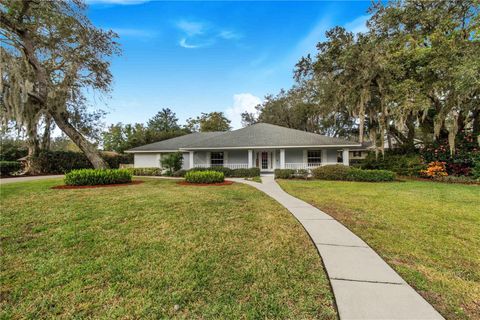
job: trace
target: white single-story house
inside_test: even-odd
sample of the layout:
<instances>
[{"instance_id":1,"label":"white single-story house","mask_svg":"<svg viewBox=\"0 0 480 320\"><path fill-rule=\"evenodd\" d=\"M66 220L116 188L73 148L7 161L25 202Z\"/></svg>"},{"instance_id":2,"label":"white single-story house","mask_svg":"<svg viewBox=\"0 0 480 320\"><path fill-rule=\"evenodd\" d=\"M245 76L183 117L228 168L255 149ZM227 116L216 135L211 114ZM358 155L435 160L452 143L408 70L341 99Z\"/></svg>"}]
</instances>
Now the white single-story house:
<instances>
[{"instance_id":1,"label":"white single-story house","mask_svg":"<svg viewBox=\"0 0 480 320\"><path fill-rule=\"evenodd\" d=\"M214 132L194 133L134 148L125 152L134 154L134 168L160 167L161 156L175 152L183 152L183 169L189 169L197 167L203 167L224 166L232 169L257 167L264 172L268 172L278 168L283 169L311 169L323 165L340 163L349 166L350 150L362 147L361 143L326 136L264 123L259 123L241 129L225 132Z\"/></svg>"}]
</instances>

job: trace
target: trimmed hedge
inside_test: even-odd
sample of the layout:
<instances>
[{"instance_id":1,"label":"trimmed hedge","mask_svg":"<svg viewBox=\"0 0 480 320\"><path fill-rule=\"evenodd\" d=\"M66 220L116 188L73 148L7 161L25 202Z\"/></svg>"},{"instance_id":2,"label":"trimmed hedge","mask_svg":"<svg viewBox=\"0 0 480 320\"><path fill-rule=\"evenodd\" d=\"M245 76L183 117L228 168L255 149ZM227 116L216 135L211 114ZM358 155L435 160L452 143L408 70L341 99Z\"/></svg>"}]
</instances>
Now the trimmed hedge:
<instances>
[{"instance_id":1,"label":"trimmed hedge","mask_svg":"<svg viewBox=\"0 0 480 320\"><path fill-rule=\"evenodd\" d=\"M129 183L132 179L132 175L129 169L80 169L78 170L73 170L65 175L65 179L64 180L66 185L79 186L104 185L111 184L116 184Z\"/></svg>"},{"instance_id":2,"label":"trimmed hedge","mask_svg":"<svg viewBox=\"0 0 480 320\"><path fill-rule=\"evenodd\" d=\"M2 176L6 176L10 175L15 172L19 171L21 169L21 165L20 162L16 161L0 161L0 175Z\"/></svg>"},{"instance_id":3,"label":"trimmed hedge","mask_svg":"<svg viewBox=\"0 0 480 320\"><path fill-rule=\"evenodd\" d=\"M140 176L161 176L162 174L162 170L161 168L153 167L151 168L131 168L127 169L133 174L131 175Z\"/></svg>"},{"instance_id":4,"label":"trimmed hedge","mask_svg":"<svg viewBox=\"0 0 480 320\"><path fill-rule=\"evenodd\" d=\"M379 155L378 154L378 158L375 157L375 153L369 153L367 157L363 160L359 166L362 169L370 169L387 170L392 171L402 176L420 176L420 171L425 170L427 166L425 162L421 156L417 154L404 154L400 155L396 154L385 153L385 156Z\"/></svg>"},{"instance_id":5,"label":"trimmed hedge","mask_svg":"<svg viewBox=\"0 0 480 320\"><path fill-rule=\"evenodd\" d=\"M312 174L315 179L332 180L348 180L348 176L349 172L352 168L342 165L324 165L326 166L321 166L316 168L312 170Z\"/></svg>"},{"instance_id":6,"label":"trimmed hedge","mask_svg":"<svg viewBox=\"0 0 480 320\"><path fill-rule=\"evenodd\" d=\"M396 175L394 172L386 170L366 170L355 168L350 167L342 165L326 165L313 169L312 173L315 179L328 180L353 181L374 182L389 181L393 181L396 179Z\"/></svg>"},{"instance_id":7,"label":"trimmed hedge","mask_svg":"<svg viewBox=\"0 0 480 320\"><path fill-rule=\"evenodd\" d=\"M274 177L277 179L290 179L294 177L295 171L296 170L290 169L275 169L274 172Z\"/></svg>"},{"instance_id":8,"label":"trimmed hedge","mask_svg":"<svg viewBox=\"0 0 480 320\"><path fill-rule=\"evenodd\" d=\"M218 167L198 168L194 168L189 170L191 171L195 171L199 172L204 171L213 171L225 173L224 174L225 177L240 177L238 178L247 177L255 177L260 176L260 169L258 168L247 168L231 169L226 167L216 166Z\"/></svg>"},{"instance_id":9,"label":"trimmed hedge","mask_svg":"<svg viewBox=\"0 0 480 320\"><path fill-rule=\"evenodd\" d=\"M91 164L83 153L79 152L63 151L43 151L34 159L34 163L42 170L42 173L61 174L77 169L83 169L92 168ZM123 154L115 155L103 154L101 153L102 158L107 162L112 169L118 168L120 163L133 163L133 159L131 154Z\"/></svg>"},{"instance_id":10,"label":"trimmed hedge","mask_svg":"<svg viewBox=\"0 0 480 320\"><path fill-rule=\"evenodd\" d=\"M190 183L203 183L207 184L212 183L219 183L224 182L224 174L223 172L213 171L190 171L185 174L185 180Z\"/></svg>"}]
</instances>

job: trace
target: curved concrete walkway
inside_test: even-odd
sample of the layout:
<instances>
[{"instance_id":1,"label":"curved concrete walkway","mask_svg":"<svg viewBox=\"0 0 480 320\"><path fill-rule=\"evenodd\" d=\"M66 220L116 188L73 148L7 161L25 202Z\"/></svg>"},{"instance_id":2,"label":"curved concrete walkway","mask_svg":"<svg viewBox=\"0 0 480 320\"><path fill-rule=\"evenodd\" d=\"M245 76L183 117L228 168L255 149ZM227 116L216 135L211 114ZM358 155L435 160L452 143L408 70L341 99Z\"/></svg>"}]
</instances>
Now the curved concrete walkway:
<instances>
[{"instance_id":1,"label":"curved concrete walkway","mask_svg":"<svg viewBox=\"0 0 480 320\"><path fill-rule=\"evenodd\" d=\"M339 313L340 319L444 319L441 315L412 288L372 249L362 240L341 224L330 216L311 205L283 191L272 176L262 176L262 183L257 183L240 179L229 179L253 186L267 194L288 209L304 227L315 244L321 256L331 283Z\"/></svg>"}]
</instances>

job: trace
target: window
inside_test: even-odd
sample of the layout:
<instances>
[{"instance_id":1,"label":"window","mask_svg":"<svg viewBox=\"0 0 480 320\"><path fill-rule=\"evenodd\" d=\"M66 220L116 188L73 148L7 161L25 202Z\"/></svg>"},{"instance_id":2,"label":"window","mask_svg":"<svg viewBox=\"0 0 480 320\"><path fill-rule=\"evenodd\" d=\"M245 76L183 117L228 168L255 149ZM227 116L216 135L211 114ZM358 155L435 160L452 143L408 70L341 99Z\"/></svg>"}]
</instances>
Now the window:
<instances>
[{"instance_id":1,"label":"window","mask_svg":"<svg viewBox=\"0 0 480 320\"><path fill-rule=\"evenodd\" d=\"M362 153L361 151L353 151L353 157L361 157Z\"/></svg>"},{"instance_id":2,"label":"window","mask_svg":"<svg viewBox=\"0 0 480 320\"><path fill-rule=\"evenodd\" d=\"M312 165L321 164L322 161L321 156L322 153L321 150L308 150L307 153L307 160L309 165Z\"/></svg>"},{"instance_id":3,"label":"window","mask_svg":"<svg viewBox=\"0 0 480 320\"><path fill-rule=\"evenodd\" d=\"M211 153L210 164L212 166L223 166L224 162L224 153L222 152L213 152Z\"/></svg>"},{"instance_id":4,"label":"window","mask_svg":"<svg viewBox=\"0 0 480 320\"><path fill-rule=\"evenodd\" d=\"M338 151L337 154L337 163L343 163L343 151Z\"/></svg>"}]
</instances>

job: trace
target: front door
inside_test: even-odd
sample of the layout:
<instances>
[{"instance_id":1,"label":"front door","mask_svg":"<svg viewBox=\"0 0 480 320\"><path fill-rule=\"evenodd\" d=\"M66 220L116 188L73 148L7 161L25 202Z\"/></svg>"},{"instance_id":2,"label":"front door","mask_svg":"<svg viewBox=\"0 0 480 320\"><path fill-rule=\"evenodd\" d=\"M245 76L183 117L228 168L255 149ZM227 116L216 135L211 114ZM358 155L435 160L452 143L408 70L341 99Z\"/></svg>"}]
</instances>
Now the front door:
<instances>
[{"instance_id":1,"label":"front door","mask_svg":"<svg viewBox=\"0 0 480 320\"><path fill-rule=\"evenodd\" d=\"M273 170L272 169L272 153L267 151L258 151L256 155L256 166L259 168L263 171Z\"/></svg>"}]
</instances>

